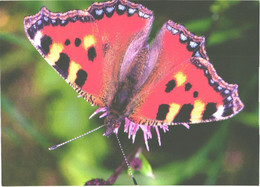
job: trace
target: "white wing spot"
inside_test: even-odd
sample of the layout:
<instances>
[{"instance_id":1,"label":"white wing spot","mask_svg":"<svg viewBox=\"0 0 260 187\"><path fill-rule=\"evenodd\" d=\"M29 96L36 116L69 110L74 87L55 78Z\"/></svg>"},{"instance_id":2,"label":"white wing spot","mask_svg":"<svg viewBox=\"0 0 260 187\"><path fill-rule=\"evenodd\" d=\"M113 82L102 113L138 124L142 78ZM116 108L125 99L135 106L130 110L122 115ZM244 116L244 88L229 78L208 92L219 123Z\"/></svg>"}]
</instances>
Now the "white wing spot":
<instances>
[{"instance_id":1,"label":"white wing spot","mask_svg":"<svg viewBox=\"0 0 260 187\"><path fill-rule=\"evenodd\" d=\"M231 101L232 99L231 95L230 97L229 95L227 98L227 101Z\"/></svg>"},{"instance_id":2,"label":"white wing spot","mask_svg":"<svg viewBox=\"0 0 260 187\"><path fill-rule=\"evenodd\" d=\"M213 115L216 119L220 119L224 111L224 106L222 105L220 106L219 106L217 110Z\"/></svg>"},{"instance_id":3,"label":"white wing spot","mask_svg":"<svg viewBox=\"0 0 260 187\"><path fill-rule=\"evenodd\" d=\"M134 14L136 11L136 9L129 8L128 10L129 14Z\"/></svg>"},{"instance_id":4,"label":"white wing spot","mask_svg":"<svg viewBox=\"0 0 260 187\"><path fill-rule=\"evenodd\" d=\"M143 18L144 17L146 19L150 17L148 14L144 14Z\"/></svg>"},{"instance_id":5,"label":"white wing spot","mask_svg":"<svg viewBox=\"0 0 260 187\"><path fill-rule=\"evenodd\" d=\"M172 29L172 34L174 34L174 35L178 33L178 30L173 28Z\"/></svg>"},{"instance_id":6,"label":"white wing spot","mask_svg":"<svg viewBox=\"0 0 260 187\"><path fill-rule=\"evenodd\" d=\"M138 12L140 13L138 13L140 17L144 17L144 13L140 11Z\"/></svg>"},{"instance_id":7,"label":"white wing spot","mask_svg":"<svg viewBox=\"0 0 260 187\"><path fill-rule=\"evenodd\" d=\"M172 27L171 26L167 24L166 27L168 31L172 31Z\"/></svg>"},{"instance_id":8,"label":"white wing spot","mask_svg":"<svg viewBox=\"0 0 260 187\"><path fill-rule=\"evenodd\" d=\"M103 9L97 9L96 11L96 15L100 15L99 16L103 14Z\"/></svg>"},{"instance_id":9,"label":"white wing spot","mask_svg":"<svg viewBox=\"0 0 260 187\"><path fill-rule=\"evenodd\" d=\"M198 52L200 51L196 51L195 55L193 56L197 57L201 57L200 53Z\"/></svg>"},{"instance_id":10,"label":"white wing spot","mask_svg":"<svg viewBox=\"0 0 260 187\"><path fill-rule=\"evenodd\" d=\"M221 86L218 86L217 88L220 92L223 88Z\"/></svg>"},{"instance_id":11,"label":"white wing spot","mask_svg":"<svg viewBox=\"0 0 260 187\"><path fill-rule=\"evenodd\" d=\"M198 45L196 42L192 41L191 40L189 44L191 48L196 48Z\"/></svg>"},{"instance_id":12,"label":"white wing spot","mask_svg":"<svg viewBox=\"0 0 260 187\"><path fill-rule=\"evenodd\" d=\"M123 5L119 4L118 7L118 9L123 11L127 8Z\"/></svg>"},{"instance_id":13,"label":"white wing spot","mask_svg":"<svg viewBox=\"0 0 260 187\"><path fill-rule=\"evenodd\" d=\"M110 13L114 10L114 7L107 7L106 10L109 14Z\"/></svg>"},{"instance_id":14,"label":"white wing spot","mask_svg":"<svg viewBox=\"0 0 260 187\"><path fill-rule=\"evenodd\" d=\"M34 44L37 46L41 47L41 43L42 33L39 31L38 31L35 36L34 40Z\"/></svg>"},{"instance_id":15,"label":"white wing spot","mask_svg":"<svg viewBox=\"0 0 260 187\"><path fill-rule=\"evenodd\" d=\"M226 89L224 92L227 96L230 92L230 91Z\"/></svg>"},{"instance_id":16,"label":"white wing spot","mask_svg":"<svg viewBox=\"0 0 260 187\"><path fill-rule=\"evenodd\" d=\"M180 38L182 41L186 41L187 39L187 37L182 33L180 34Z\"/></svg>"}]
</instances>

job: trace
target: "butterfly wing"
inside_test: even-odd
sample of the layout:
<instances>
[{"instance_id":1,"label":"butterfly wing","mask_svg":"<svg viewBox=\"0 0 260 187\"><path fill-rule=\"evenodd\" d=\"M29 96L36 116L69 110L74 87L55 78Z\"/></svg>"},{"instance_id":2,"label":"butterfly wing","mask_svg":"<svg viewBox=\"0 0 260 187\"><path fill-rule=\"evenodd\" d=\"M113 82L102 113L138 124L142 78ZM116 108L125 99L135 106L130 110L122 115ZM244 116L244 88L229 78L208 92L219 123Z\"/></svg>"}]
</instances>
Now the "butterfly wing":
<instances>
[{"instance_id":1,"label":"butterfly wing","mask_svg":"<svg viewBox=\"0 0 260 187\"><path fill-rule=\"evenodd\" d=\"M144 84L141 91L136 97L136 101L133 106L133 111L128 118L135 123L148 125L173 124L184 124L205 122L226 119L238 113L244 107L238 96L237 85L228 84L222 80L216 73L215 69L209 61L205 50L203 37L198 37L189 32L181 25L168 21L163 27L153 43L150 55L149 68L146 70L150 72L150 75Z\"/></svg>"},{"instance_id":2,"label":"butterfly wing","mask_svg":"<svg viewBox=\"0 0 260 187\"><path fill-rule=\"evenodd\" d=\"M96 20L102 40L103 44L104 58L105 80L108 88L107 92L107 96L108 96L107 100L111 100L117 88L119 82L123 80L127 70L134 58L138 52L143 46L148 45L147 40L151 27L153 19L153 15L151 11L139 4L135 4L125 0L114 0L114 1L102 3L94 3L88 10L91 14Z\"/></svg>"},{"instance_id":3,"label":"butterfly wing","mask_svg":"<svg viewBox=\"0 0 260 187\"><path fill-rule=\"evenodd\" d=\"M108 97L113 95L112 91L116 89L115 83L118 82L121 68L129 65L128 61L123 59L132 59L128 49L131 44L135 44L137 52L141 47L148 36L153 18L152 12L140 5L121 0L114 0L114 1L102 3L95 3L88 9L83 11L79 10L70 11L65 13L53 13L49 11L44 7L35 16L29 16L24 19L25 30L29 39L34 46L51 66L81 95L92 104L100 106L106 106Z\"/></svg>"},{"instance_id":4,"label":"butterfly wing","mask_svg":"<svg viewBox=\"0 0 260 187\"><path fill-rule=\"evenodd\" d=\"M97 25L92 15L85 11L76 10L63 13L52 13L44 7L34 16L29 16L24 19L24 24L26 33L29 39L34 46L44 58L72 87L88 101L93 104L101 106L104 106L103 97L104 93L103 68L103 59L102 44Z\"/></svg>"}]
</instances>

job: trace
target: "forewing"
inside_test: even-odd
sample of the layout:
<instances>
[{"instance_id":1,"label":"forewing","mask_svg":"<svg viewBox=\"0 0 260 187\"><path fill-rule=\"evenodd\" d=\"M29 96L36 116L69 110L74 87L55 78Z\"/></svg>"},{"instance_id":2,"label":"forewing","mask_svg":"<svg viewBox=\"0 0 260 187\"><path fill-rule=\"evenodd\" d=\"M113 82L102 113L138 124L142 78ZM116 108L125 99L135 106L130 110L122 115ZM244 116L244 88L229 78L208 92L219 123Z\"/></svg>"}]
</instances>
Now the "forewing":
<instances>
[{"instance_id":1,"label":"forewing","mask_svg":"<svg viewBox=\"0 0 260 187\"><path fill-rule=\"evenodd\" d=\"M120 0L114 0L110 2L100 3L94 3L88 10L96 20L98 26L99 32L102 38L103 45L104 57L105 80L108 85L108 96L112 97L116 89L117 83L124 80L126 72L131 63L138 52L143 46L147 45L147 40L150 30L153 19L153 15L151 11L139 4L135 4L128 1Z\"/></svg>"},{"instance_id":2,"label":"forewing","mask_svg":"<svg viewBox=\"0 0 260 187\"><path fill-rule=\"evenodd\" d=\"M63 13L52 13L44 7L35 15L26 17L24 20L25 31L30 41L48 63L81 95L88 101L93 104L101 106L104 106L104 65L102 47L102 43L97 25L92 15L85 11L76 10Z\"/></svg>"},{"instance_id":3,"label":"forewing","mask_svg":"<svg viewBox=\"0 0 260 187\"><path fill-rule=\"evenodd\" d=\"M168 21L163 27L154 42L151 50L149 66L146 71L149 72L148 79L144 84L140 93L135 98L132 104L133 111L128 118L138 124L154 125L167 124L183 124L196 123L220 120L228 118L236 114L243 109L243 105L238 96L237 85L228 84L222 80L216 73L215 69L209 61L205 50L203 37L198 37L189 32L181 25Z\"/></svg>"}]
</instances>

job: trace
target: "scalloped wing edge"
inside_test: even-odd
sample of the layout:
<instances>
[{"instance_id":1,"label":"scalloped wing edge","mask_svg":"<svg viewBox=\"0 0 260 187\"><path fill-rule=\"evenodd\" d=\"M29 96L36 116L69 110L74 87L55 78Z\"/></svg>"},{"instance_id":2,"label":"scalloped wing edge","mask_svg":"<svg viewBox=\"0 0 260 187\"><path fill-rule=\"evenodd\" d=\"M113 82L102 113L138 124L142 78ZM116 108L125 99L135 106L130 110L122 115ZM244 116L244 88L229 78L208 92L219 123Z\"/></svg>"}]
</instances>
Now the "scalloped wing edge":
<instances>
[{"instance_id":1,"label":"scalloped wing edge","mask_svg":"<svg viewBox=\"0 0 260 187\"><path fill-rule=\"evenodd\" d=\"M93 15L94 14L95 14L94 10L98 10L99 11L105 8L110 8L116 5L120 5L127 6L128 10L128 14L132 14L136 13L136 9L138 9L138 12L137 12L139 16L144 18L146 19L150 17L151 16L153 16L153 12L142 5L140 4L136 4L126 0L111 0L113 1L103 2L96 2L91 5L87 10L87 11ZM132 10L129 10L130 9Z\"/></svg>"},{"instance_id":2,"label":"scalloped wing edge","mask_svg":"<svg viewBox=\"0 0 260 187\"><path fill-rule=\"evenodd\" d=\"M45 59L48 63L67 83L87 101L93 105L100 106L100 107L104 106L104 103L102 98L96 97L84 91L78 86L74 83L69 82L69 80L65 79L62 75L58 70L59 69L58 67L54 68L51 62L49 62L47 58L45 58L46 55L40 49L36 44L35 46L34 38L36 37L36 33L40 30L46 25L53 24L62 24L69 21L74 22L78 20L82 22L95 22L95 20L91 14L88 11L84 10L76 10L68 11L64 13L54 13L50 11L44 6L43 6L40 11L36 14L31 16L28 16L24 18L24 27L26 32L25 32L28 38L33 45L37 50Z\"/></svg>"},{"instance_id":3,"label":"scalloped wing edge","mask_svg":"<svg viewBox=\"0 0 260 187\"><path fill-rule=\"evenodd\" d=\"M180 40L187 42L187 49L190 50L194 50L192 57L199 57L209 60L205 48L205 37L203 36L197 36L186 29L184 25L178 24L171 20L168 20L165 24L166 29L171 32L172 32L173 35L177 35L175 34L180 33Z\"/></svg>"},{"instance_id":4,"label":"scalloped wing edge","mask_svg":"<svg viewBox=\"0 0 260 187\"><path fill-rule=\"evenodd\" d=\"M225 105L225 107L220 117L208 119L209 120L205 120L190 122L177 122L165 123L164 121L148 119L136 119L133 117L128 117L130 121L142 125L146 125L150 126L157 125L173 125L194 124L203 123L217 121L228 119L239 113L244 107L244 105L240 99L238 95L238 85L234 84L229 84L224 81L221 77L217 75L216 71L211 63L205 59L198 57L194 57L190 59L190 62L199 68L204 70L204 73L206 73L209 82L212 87L223 96L223 101ZM232 113L230 113L230 108L232 108ZM227 112L226 116L222 116L226 112ZM216 113L218 112L217 110Z\"/></svg>"}]
</instances>

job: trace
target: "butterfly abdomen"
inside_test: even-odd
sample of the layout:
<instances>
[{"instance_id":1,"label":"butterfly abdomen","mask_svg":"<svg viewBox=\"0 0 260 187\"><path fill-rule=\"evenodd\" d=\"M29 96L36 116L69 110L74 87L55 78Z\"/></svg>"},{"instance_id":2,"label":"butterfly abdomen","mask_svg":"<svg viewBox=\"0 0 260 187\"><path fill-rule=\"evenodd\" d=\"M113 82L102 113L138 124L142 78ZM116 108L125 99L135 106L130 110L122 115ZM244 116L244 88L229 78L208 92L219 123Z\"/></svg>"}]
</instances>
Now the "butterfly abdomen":
<instances>
[{"instance_id":1,"label":"butterfly abdomen","mask_svg":"<svg viewBox=\"0 0 260 187\"><path fill-rule=\"evenodd\" d=\"M110 110L123 115L126 111L126 109L132 98L132 96L136 94L137 90L136 86L137 86L139 82L142 78L143 70L144 72L145 65L148 59L148 53L149 47L145 47L139 51L134 57L133 60L130 65L125 72L125 75L123 80L118 82L118 85L114 87L116 87L114 95L111 103L108 103L108 106L111 106Z\"/></svg>"},{"instance_id":2,"label":"butterfly abdomen","mask_svg":"<svg viewBox=\"0 0 260 187\"><path fill-rule=\"evenodd\" d=\"M115 111L120 114L124 113L126 107L129 102L129 97L132 95L131 90L128 89L126 85L126 83L122 82L124 83L120 83L119 88L116 92L112 101L111 106L112 107L110 107L112 111Z\"/></svg>"},{"instance_id":3,"label":"butterfly abdomen","mask_svg":"<svg viewBox=\"0 0 260 187\"><path fill-rule=\"evenodd\" d=\"M108 109L108 116L106 117L105 124L107 128L105 135L108 136L113 133L114 129L118 127L126 116L130 113L131 107L129 107L129 103L130 103L134 94L135 87L138 81L140 76L139 77L138 70L140 69L139 64L141 63L135 63L135 65L131 67L126 76L124 81L118 83L117 89L115 93L111 102L112 103L108 103L109 108Z\"/></svg>"},{"instance_id":4,"label":"butterfly abdomen","mask_svg":"<svg viewBox=\"0 0 260 187\"><path fill-rule=\"evenodd\" d=\"M130 101L130 100L132 93L127 87L125 83L119 83L119 85L118 89L114 95L114 96L111 103L108 104L109 108L108 109L108 114L105 120L105 124L107 128L105 134L105 136L108 136L112 134L117 127L119 127L125 116L127 106Z\"/></svg>"}]
</instances>

